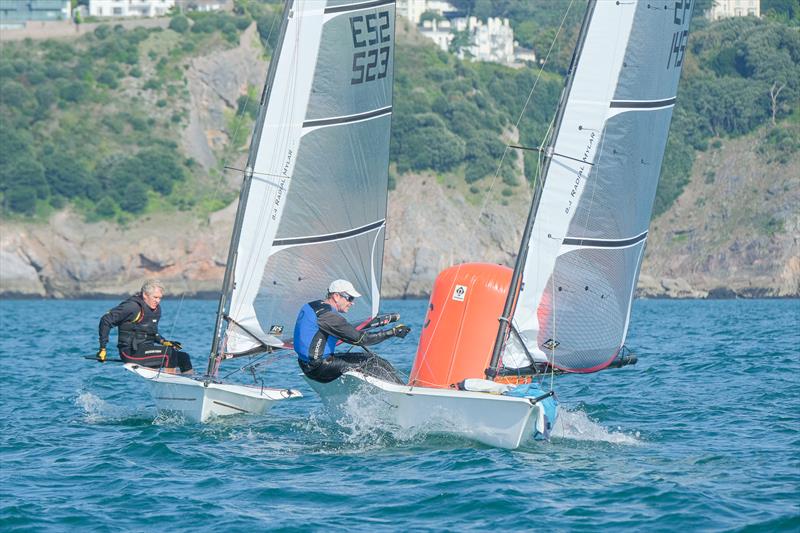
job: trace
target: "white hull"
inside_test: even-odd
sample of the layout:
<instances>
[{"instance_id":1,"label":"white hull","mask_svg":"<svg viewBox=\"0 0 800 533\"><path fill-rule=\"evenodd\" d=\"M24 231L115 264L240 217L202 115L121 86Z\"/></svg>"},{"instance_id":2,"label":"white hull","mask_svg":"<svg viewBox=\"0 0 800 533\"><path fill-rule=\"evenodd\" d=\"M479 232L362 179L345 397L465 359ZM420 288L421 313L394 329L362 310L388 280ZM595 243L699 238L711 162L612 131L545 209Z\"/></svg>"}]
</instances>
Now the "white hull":
<instances>
[{"instance_id":1,"label":"white hull","mask_svg":"<svg viewBox=\"0 0 800 533\"><path fill-rule=\"evenodd\" d=\"M340 410L348 403L350 398L362 391L366 392L370 401L384 401L388 407L389 423L405 429L416 428L427 432L449 434L472 439L491 446L514 449L538 437L549 434L545 418L545 411L542 405L532 403L530 399L478 392L398 385L367 376L355 371L350 371L332 382L324 384L307 379L308 383L321 397L327 406ZM377 393L379 400L371 394Z\"/></svg>"},{"instance_id":2,"label":"white hull","mask_svg":"<svg viewBox=\"0 0 800 533\"><path fill-rule=\"evenodd\" d=\"M206 385L202 379L167 373L129 363L124 365L126 369L147 380L154 400L159 411L167 411L180 413L187 419L197 422L206 422L208 418L240 414L262 414L272 407L275 402L290 398L303 397L299 390L266 388L238 384L210 383Z\"/></svg>"}]
</instances>

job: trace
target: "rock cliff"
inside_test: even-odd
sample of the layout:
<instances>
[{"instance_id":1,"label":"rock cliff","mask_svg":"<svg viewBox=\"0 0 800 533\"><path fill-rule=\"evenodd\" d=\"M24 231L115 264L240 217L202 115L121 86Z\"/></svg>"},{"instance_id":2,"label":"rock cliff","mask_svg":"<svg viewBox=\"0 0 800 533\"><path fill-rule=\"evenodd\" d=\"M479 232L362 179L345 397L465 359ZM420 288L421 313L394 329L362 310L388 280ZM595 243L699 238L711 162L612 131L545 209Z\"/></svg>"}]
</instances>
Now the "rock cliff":
<instances>
[{"instance_id":1,"label":"rock cliff","mask_svg":"<svg viewBox=\"0 0 800 533\"><path fill-rule=\"evenodd\" d=\"M800 214L800 161L797 156L787 163L770 163L752 147L760 136L726 141L698 158L689 186L671 209L653 221L638 293L647 297L715 297L800 296ZM107 222L88 224L69 209L56 214L45 224L2 223L0 227L0 295L52 298L115 296L134 292L146 277L158 277L167 283L169 292L191 295L217 295L220 288L235 208L233 204L204 220L185 213L150 215L123 227ZM439 270L462 261L484 261L512 265L530 200L530 190L519 186L517 196L503 199L489 183L482 183L480 195L469 191L461 180L431 175L403 175L390 195L383 285L385 297L425 296ZM225 112L235 109L237 97L245 93L248 84L261 87L266 67L253 27L244 33L239 48L193 60L187 73L191 102L190 119L181 139L184 151L208 169L218 166L217 155L229 136L225 129Z\"/></svg>"}]
</instances>

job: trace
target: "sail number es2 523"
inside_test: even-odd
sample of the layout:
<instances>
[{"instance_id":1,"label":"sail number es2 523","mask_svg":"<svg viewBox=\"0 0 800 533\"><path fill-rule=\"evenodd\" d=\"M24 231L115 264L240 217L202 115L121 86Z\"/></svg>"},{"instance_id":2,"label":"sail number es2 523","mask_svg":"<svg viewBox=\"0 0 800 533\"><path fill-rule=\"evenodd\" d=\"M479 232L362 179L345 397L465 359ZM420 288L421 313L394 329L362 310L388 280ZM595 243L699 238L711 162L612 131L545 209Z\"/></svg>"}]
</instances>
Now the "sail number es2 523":
<instances>
[{"instance_id":1,"label":"sail number es2 523","mask_svg":"<svg viewBox=\"0 0 800 533\"><path fill-rule=\"evenodd\" d=\"M352 68L353 74L351 85L363 83L385 78L387 74L391 50L391 38L390 19L388 10L380 12L349 17L354 49Z\"/></svg>"}]
</instances>

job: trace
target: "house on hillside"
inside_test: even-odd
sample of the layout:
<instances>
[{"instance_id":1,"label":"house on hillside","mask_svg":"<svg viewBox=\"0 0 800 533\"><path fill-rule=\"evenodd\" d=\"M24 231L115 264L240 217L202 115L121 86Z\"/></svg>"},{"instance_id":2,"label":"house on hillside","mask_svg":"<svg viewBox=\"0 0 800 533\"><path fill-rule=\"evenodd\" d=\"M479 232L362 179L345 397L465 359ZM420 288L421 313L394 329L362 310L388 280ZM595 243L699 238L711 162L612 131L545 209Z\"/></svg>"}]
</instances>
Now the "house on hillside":
<instances>
[{"instance_id":1,"label":"house on hillside","mask_svg":"<svg viewBox=\"0 0 800 533\"><path fill-rule=\"evenodd\" d=\"M713 20L717 20L722 18L748 16L760 17L760 0L713 0L713 5L705 14L708 19Z\"/></svg>"},{"instance_id":2,"label":"house on hillside","mask_svg":"<svg viewBox=\"0 0 800 533\"><path fill-rule=\"evenodd\" d=\"M29 21L62 21L71 19L71 0L0 0L0 29L13 29L24 28Z\"/></svg>"},{"instance_id":3,"label":"house on hillside","mask_svg":"<svg viewBox=\"0 0 800 533\"><path fill-rule=\"evenodd\" d=\"M397 0L396 5L396 13L412 22L415 26L419 26L423 14L427 12L435 14L441 17L456 11L456 8L446 1L440 0Z\"/></svg>"},{"instance_id":4,"label":"house on hillside","mask_svg":"<svg viewBox=\"0 0 800 533\"><path fill-rule=\"evenodd\" d=\"M508 18L491 17L487 19L485 23L475 17L468 17L465 28L472 35L472 45L465 50L475 59L480 61L495 62L509 65L514 63L514 35ZM459 55L463 56L463 49Z\"/></svg>"},{"instance_id":5,"label":"house on hillside","mask_svg":"<svg viewBox=\"0 0 800 533\"><path fill-rule=\"evenodd\" d=\"M443 51L448 51L451 42L454 38L454 34L452 32L452 25L450 21L446 19L442 20L433 19L424 21L419 29L420 33L424 36L430 39Z\"/></svg>"},{"instance_id":6,"label":"house on hillside","mask_svg":"<svg viewBox=\"0 0 800 533\"><path fill-rule=\"evenodd\" d=\"M176 7L182 11L197 11L201 12L220 11L230 11L232 8L232 0L176 0Z\"/></svg>"},{"instance_id":7,"label":"house on hillside","mask_svg":"<svg viewBox=\"0 0 800 533\"><path fill-rule=\"evenodd\" d=\"M425 20L420 29L421 34L433 40L441 50L447 51L457 32L468 34L470 44L460 48L457 54L461 59L467 58L479 61L495 62L510 65L515 64L514 45L514 35L508 19L494 18L489 17L485 23L475 17L436 20Z\"/></svg>"},{"instance_id":8,"label":"house on hillside","mask_svg":"<svg viewBox=\"0 0 800 533\"><path fill-rule=\"evenodd\" d=\"M168 15L170 10L175 6L175 0L89 0L89 12L90 16L99 17L156 17Z\"/></svg>"}]
</instances>

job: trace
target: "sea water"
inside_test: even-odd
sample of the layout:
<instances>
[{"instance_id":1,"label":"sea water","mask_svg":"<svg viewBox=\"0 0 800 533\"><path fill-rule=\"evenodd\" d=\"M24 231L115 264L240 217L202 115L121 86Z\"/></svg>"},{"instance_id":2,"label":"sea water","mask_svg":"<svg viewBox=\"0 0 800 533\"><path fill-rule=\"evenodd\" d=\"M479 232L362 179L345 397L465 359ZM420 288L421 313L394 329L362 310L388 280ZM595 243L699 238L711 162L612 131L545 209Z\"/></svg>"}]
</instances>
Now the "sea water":
<instances>
[{"instance_id":1,"label":"sea water","mask_svg":"<svg viewBox=\"0 0 800 533\"><path fill-rule=\"evenodd\" d=\"M223 418L203 425L157 414L144 382L114 363L101 364L82 358L97 351L97 320L115 301L0 301L2 380L0 384L0 531L246 531L273 530L406 531L697 530L800 531L800 300L635 301L628 342L640 359L636 366L593 374L557 377L553 384L561 403L560 418L551 440L513 451L488 447L466 439L400 429L385 424L378 407L364 401L335 420L323 408L290 356L269 360L262 375L266 384L301 389L305 398L282 402L265 416ZM205 367L216 302L168 299L163 304L162 335L182 341L199 370ZM414 331L405 339L382 343L378 350L404 372L409 371L426 305L424 301L386 301L383 311L399 311Z\"/></svg>"}]
</instances>

